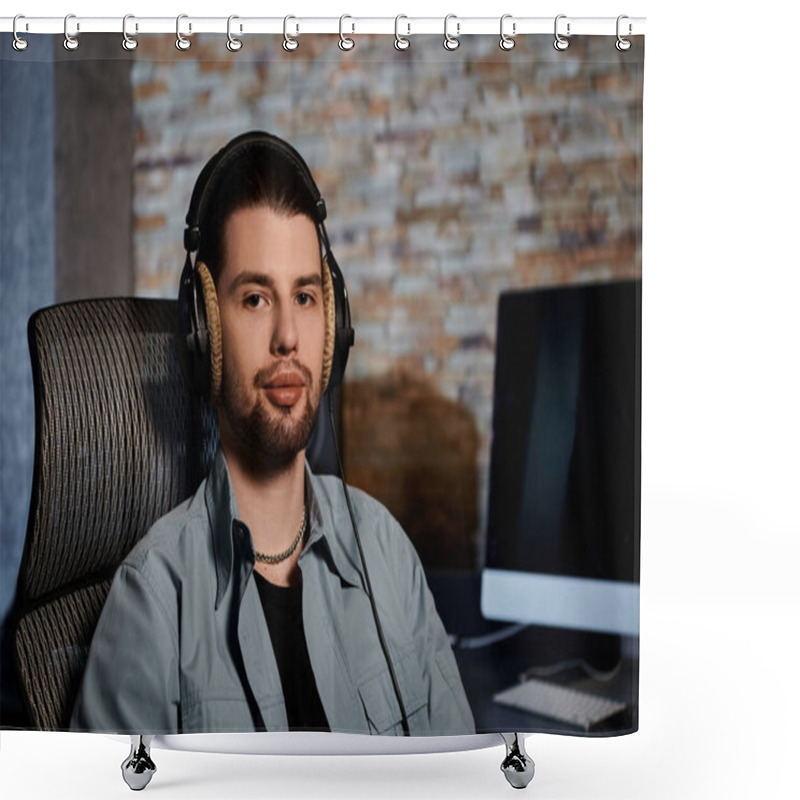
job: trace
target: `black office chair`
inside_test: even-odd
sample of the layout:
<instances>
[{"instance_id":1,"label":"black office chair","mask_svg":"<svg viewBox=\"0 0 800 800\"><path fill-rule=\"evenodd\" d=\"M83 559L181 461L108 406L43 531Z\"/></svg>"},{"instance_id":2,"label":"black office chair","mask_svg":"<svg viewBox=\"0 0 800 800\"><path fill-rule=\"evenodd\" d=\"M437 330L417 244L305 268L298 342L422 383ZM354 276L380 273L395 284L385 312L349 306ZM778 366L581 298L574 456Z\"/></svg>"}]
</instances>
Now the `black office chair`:
<instances>
[{"instance_id":1,"label":"black office chair","mask_svg":"<svg viewBox=\"0 0 800 800\"><path fill-rule=\"evenodd\" d=\"M33 374L36 415L36 449L30 513L17 590L14 647L17 669L32 724L43 730L67 729L92 637L116 567L155 520L193 493L212 465L218 435L216 415L208 403L189 394L183 378L176 331L176 301L127 298L114 298L73 302L42 309L30 318L28 332ZM306 454L314 470L323 473L336 472L336 458L325 399Z\"/></svg>"},{"instance_id":2,"label":"black office chair","mask_svg":"<svg viewBox=\"0 0 800 800\"><path fill-rule=\"evenodd\" d=\"M213 461L217 437L216 418L208 403L190 396L183 381L175 332L176 305L175 301L122 298L74 302L42 309L31 317L28 330L36 409L36 449L30 513L17 590L17 625L14 641L16 663L32 724L43 730L66 729L94 629L116 567L152 523L195 490Z\"/></svg>"}]
</instances>

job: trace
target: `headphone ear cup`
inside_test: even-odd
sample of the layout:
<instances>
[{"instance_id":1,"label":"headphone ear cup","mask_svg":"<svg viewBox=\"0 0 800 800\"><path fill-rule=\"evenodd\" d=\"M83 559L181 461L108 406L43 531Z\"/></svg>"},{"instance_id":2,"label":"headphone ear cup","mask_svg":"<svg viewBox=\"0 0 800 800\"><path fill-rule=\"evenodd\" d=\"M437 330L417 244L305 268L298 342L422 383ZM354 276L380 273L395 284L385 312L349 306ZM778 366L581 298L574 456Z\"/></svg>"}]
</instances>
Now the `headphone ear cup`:
<instances>
[{"instance_id":1,"label":"headphone ear cup","mask_svg":"<svg viewBox=\"0 0 800 800\"><path fill-rule=\"evenodd\" d=\"M206 265L202 262L197 262L195 269L201 286L208 334L208 351L206 355L206 362L209 373L209 397L212 404L217 406L221 399L222 371L222 338L220 317L218 301L213 279Z\"/></svg>"},{"instance_id":2,"label":"headphone ear cup","mask_svg":"<svg viewBox=\"0 0 800 800\"><path fill-rule=\"evenodd\" d=\"M329 377L329 381L323 385L327 388L335 388L342 382L350 350L354 342L354 333L351 323L349 303L343 277L340 269L333 254L329 249L324 263L331 283L331 290L328 296L329 302L326 308L326 315L329 329L332 329L332 359Z\"/></svg>"},{"instance_id":3,"label":"headphone ear cup","mask_svg":"<svg viewBox=\"0 0 800 800\"><path fill-rule=\"evenodd\" d=\"M330 382L336 342L336 307L333 283L329 266L326 259L323 263L322 273L323 283L323 300L325 316L325 334L323 354L323 367L322 372L321 395L325 392Z\"/></svg>"}]
</instances>

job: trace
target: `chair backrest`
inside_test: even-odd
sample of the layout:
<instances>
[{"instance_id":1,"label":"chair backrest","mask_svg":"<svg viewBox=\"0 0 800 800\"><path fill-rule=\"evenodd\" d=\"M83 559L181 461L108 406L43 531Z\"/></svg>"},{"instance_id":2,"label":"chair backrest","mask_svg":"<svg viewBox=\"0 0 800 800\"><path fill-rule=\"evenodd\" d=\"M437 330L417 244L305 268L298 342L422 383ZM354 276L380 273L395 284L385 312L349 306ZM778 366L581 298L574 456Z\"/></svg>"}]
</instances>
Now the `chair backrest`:
<instances>
[{"instance_id":1,"label":"chair backrest","mask_svg":"<svg viewBox=\"0 0 800 800\"><path fill-rule=\"evenodd\" d=\"M176 330L176 301L124 298L71 302L43 309L31 317L28 330L36 408L36 449L30 513L17 590L17 624L14 641L16 663L31 719L40 730L67 729L91 638L115 569L153 522L192 493L209 470L218 440L216 416L209 404L190 395L183 380Z\"/></svg>"}]
</instances>

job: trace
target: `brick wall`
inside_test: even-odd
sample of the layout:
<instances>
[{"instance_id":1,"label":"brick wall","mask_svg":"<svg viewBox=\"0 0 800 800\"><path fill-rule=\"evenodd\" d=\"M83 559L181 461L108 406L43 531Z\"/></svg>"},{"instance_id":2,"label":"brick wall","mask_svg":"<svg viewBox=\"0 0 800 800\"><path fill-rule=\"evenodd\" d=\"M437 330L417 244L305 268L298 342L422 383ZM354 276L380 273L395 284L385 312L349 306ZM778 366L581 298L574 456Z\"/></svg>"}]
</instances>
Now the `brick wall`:
<instances>
[{"instance_id":1,"label":"brick wall","mask_svg":"<svg viewBox=\"0 0 800 800\"><path fill-rule=\"evenodd\" d=\"M551 37L521 37L513 51L501 52L495 36L465 38L457 52L445 52L440 37L413 38L408 52L395 51L390 37L360 36L350 54L338 51L336 36L308 36L293 55L283 52L279 37L248 38L239 54L229 54L221 36L197 37L188 53L177 53L173 37L142 37L134 68L134 256L138 294L174 297L184 257L181 231L195 177L211 153L239 132L260 127L292 141L309 163L328 204L328 230L351 296L357 342L349 361L344 398L345 456L351 480L380 497L409 529L428 563L448 564L447 551L424 540L459 542L452 564L479 564L485 530L497 297L508 288L613 279L641 275L641 53L618 54L610 37L575 38L565 53L555 52ZM407 436L377 436L387 423L407 432L414 418L423 420L431 445L428 452ZM429 470L431 453L451 452L455 434L466 438L447 469ZM459 498L461 514L443 500L450 495Z\"/></svg>"}]
</instances>

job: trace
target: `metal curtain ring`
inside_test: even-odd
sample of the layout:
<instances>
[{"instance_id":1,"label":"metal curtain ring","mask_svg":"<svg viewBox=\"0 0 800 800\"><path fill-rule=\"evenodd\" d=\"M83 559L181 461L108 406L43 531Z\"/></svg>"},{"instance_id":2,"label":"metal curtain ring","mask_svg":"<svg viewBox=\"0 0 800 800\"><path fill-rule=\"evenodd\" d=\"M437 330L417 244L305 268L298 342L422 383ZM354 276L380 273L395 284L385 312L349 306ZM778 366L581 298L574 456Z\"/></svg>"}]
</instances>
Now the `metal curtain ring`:
<instances>
[{"instance_id":1,"label":"metal curtain ring","mask_svg":"<svg viewBox=\"0 0 800 800\"><path fill-rule=\"evenodd\" d=\"M13 40L12 45L16 51L24 51L28 46L28 41L18 35L17 28L18 19L26 19L24 15L19 14L14 17L12 26L13 36ZM25 28L27 29L27 22Z\"/></svg>"},{"instance_id":2,"label":"metal curtain ring","mask_svg":"<svg viewBox=\"0 0 800 800\"><path fill-rule=\"evenodd\" d=\"M453 36L448 33L448 23L450 19L457 18L455 14L449 14L445 17L444 26L444 36L443 45L447 50L452 51L456 50L460 44L458 37L460 34L460 22L457 21L456 26L456 35Z\"/></svg>"},{"instance_id":3,"label":"metal curtain ring","mask_svg":"<svg viewBox=\"0 0 800 800\"><path fill-rule=\"evenodd\" d=\"M352 19L351 15L345 14L340 17L339 24L339 30L340 40L338 44L339 48L344 51L348 51L353 49L355 45L354 39L343 36L343 24L345 19ZM355 32L355 25L353 22L352 27L352 32Z\"/></svg>"},{"instance_id":4,"label":"metal curtain ring","mask_svg":"<svg viewBox=\"0 0 800 800\"><path fill-rule=\"evenodd\" d=\"M64 22L64 38L63 47L69 51L73 51L78 48L79 43L77 38L70 35L68 31L68 26L69 20L77 16L74 14L66 14ZM77 24L76 30L79 30L79 24Z\"/></svg>"},{"instance_id":5,"label":"metal curtain ring","mask_svg":"<svg viewBox=\"0 0 800 800\"><path fill-rule=\"evenodd\" d=\"M558 29L559 20L566 19L566 15L560 14L555 17L554 28L554 33L555 37L554 44L555 49L559 51L563 51L567 49L569 45L568 38L563 37L559 32ZM570 37L570 24L568 21L567 26L567 37Z\"/></svg>"},{"instance_id":6,"label":"metal curtain ring","mask_svg":"<svg viewBox=\"0 0 800 800\"><path fill-rule=\"evenodd\" d=\"M123 40L122 38L121 46L127 51L132 51L138 46L138 42L135 37L130 36L127 32L127 21L130 19L135 19L134 15L128 14L123 17L122 30ZM136 26L136 30L138 30L138 23Z\"/></svg>"},{"instance_id":7,"label":"metal curtain ring","mask_svg":"<svg viewBox=\"0 0 800 800\"><path fill-rule=\"evenodd\" d=\"M178 50L185 51L191 46L191 41L187 38L183 36L180 30L180 24L182 19L188 18L188 14L179 14L176 20L176 41L175 45ZM191 23L189 29L191 33Z\"/></svg>"},{"instance_id":8,"label":"metal curtain ring","mask_svg":"<svg viewBox=\"0 0 800 800\"><path fill-rule=\"evenodd\" d=\"M506 51L511 50L515 45L515 41L513 38L516 34L516 23L512 21L512 33L510 36L504 32L504 23L506 19L512 18L512 14L504 14L500 20L500 39L499 44L500 48Z\"/></svg>"},{"instance_id":9,"label":"metal curtain ring","mask_svg":"<svg viewBox=\"0 0 800 800\"><path fill-rule=\"evenodd\" d=\"M284 40L282 44L283 48L288 52L292 52L298 48L299 44L298 40L290 36L287 29L288 21L297 19L291 15L287 15L284 19L283 34L284 32ZM299 24L296 28L297 33L299 33Z\"/></svg>"},{"instance_id":10,"label":"metal curtain ring","mask_svg":"<svg viewBox=\"0 0 800 800\"><path fill-rule=\"evenodd\" d=\"M228 40L225 45L230 52L236 52L240 50L243 44L242 40L233 37L231 30L231 25L232 21L240 18L235 15L228 16L227 29L227 34ZM240 33L242 29L240 24Z\"/></svg>"},{"instance_id":11,"label":"metal curtain ring","mask_svg":"<svg viewBox=\"0 0 800 800\"><path fill-rule=\"evenodd\" d=\"M620 24L623 19L629 19L628 15L621 15L617 18L616 29L617 40L615 44L616 48L621 52L627 51L631 48L632 44L630 40L622 37L620 31ZM632 26L629 22L628 27L628 35L632 34Z\"/></svg>"},{"instance_id":12,"label":"metal curtain ring","mask_svg":"<svg viewBox=\"0 0 800 800\"><path fill-rule=\"evenodd\" d=\"M408 19L406 15L398 15L395 19L395 40L394 45L397 50L406 50L410 45L410 39L400 36L399 31L399 23L400 19ZM410 27L410 23L407 23L407 36L411 35Z\"/></svg>"}]
</instances>

